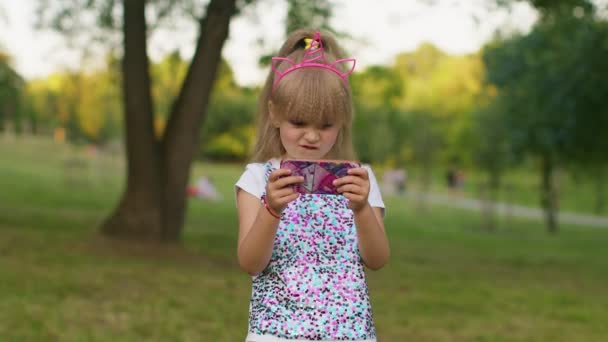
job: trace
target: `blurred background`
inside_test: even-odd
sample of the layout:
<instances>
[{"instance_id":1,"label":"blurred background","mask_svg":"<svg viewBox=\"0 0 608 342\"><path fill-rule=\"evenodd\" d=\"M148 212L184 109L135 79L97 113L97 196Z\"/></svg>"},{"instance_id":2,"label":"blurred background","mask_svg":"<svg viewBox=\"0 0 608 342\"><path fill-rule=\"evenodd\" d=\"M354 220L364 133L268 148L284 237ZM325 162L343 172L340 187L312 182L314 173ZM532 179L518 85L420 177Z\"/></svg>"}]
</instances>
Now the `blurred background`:
<instances>
[{"instance_id":1,"label":"blurred background","mask_svg":"<svg viewBox=\"0 0 608 342\"><path fill-rule=\"evenodd\" d=\"M0 341L243 341L247 330L250 277L239 269L236 260L237 221L233 187L248 161L254 140L257 99L269 68L268 63L292 29L309 26L332 32L358 64L350 80L355 100L354 143L360 160L373 166L387 206L385 221L392 251L390 264L368 276L379 341L603 341L608 339L608 207L608 81L608 0L381 0L373 1L315 0L157 0L0 1Z\"/></svg>"}]
</instances>

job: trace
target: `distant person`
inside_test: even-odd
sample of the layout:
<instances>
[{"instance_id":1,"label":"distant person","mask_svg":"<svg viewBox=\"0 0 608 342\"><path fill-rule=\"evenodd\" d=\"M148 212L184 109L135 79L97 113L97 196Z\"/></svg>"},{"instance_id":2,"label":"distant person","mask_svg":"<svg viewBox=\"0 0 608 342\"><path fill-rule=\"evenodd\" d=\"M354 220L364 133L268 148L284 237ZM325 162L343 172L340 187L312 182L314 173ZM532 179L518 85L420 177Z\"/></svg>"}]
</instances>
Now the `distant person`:
<instances>
[{"instance_id":1,"label":"distant person","mask_svg":"<svg viewBox=\"0 0 608 342\"><path fill-rule=\"evenodd\" d=\"M397 190L398 194L402 195L405 193L406 189L407 175L407 171L403 169L399 169L397 170L396 171L396 180Z\"/></svg>"},{"instance_id":2,"label":"distant person","mask_svg":"<svg viewBox=\"0 0 608 342\"><path fill-rule=\"evenodd\" d=\"M446 173L446 184L448 188L449 193L450 192L454 189L455 185L455 173L454 169L450 168L449 168Z\"/></svg>"},{"instance_id":3,"label":"distant person","mask_svg":"<svg viewBox=\"0 0 608 342\"><path fill-rule=\"evenodd\" d=\"M340 195L297 194L291 186L303 182L303 177L290 175L290 170L279 168L281 158L354 160L351 137L353 108L348 75L354 70L354 59L342 60L342 51L331 36L310 30L298 30L289 35L279 52L279 56L272 59L272 68L261 94L257 141L254 150L254 163L248 164L235 186L239 221L238 260L241 268L252 276L253 287L250 305L247 342L278 341L377 341L364 268L379 269L388 261L389 247L383 224L384 204L374 174L369 166L351 169L348 175L335 181Z\"/></svg>"},{"instance_id":4,"label":"distant person","mask_svg":"<svg viewBox=\"0 0 608 342\"><path fill-rule=\"evenodd\" d=\"M454 177L454 187L457 191L462 192L464 188L465 179L464 172L461 170L457 170Z\"/></svg>"},{"instance_id":5,"label":"distant person","mask_svg":"<svg viewBox=\"0 0 608 342\"><path fill-rule=\"evenodd\" d=\"M448 188L448 194L453 195L461 195L464 187L464 173L460 170L453 168L449 168L446 174L446 180Z\"/></svg>"},{"instance_id":6,"label":"distant person","mask_svg":"<svg viewBox=\"0 0 608 342\"><path fill-rule=\"evenodd\" d=\"M210 177L206 176L201 176L197 181L196 185L188 188L188 194L195 197L206 200L218 201L222 199L221 195L217 191Z\"/></svg>"},{"instance_id":7,"label":"distant person","mask_svg":"<svg viewBox=\"0 0 608 342\"><path fill-rule=\"evenodd\" d=\"M407 173L404 169L397 169L393 170L389 170L384 173L382 180L383 191L390 194L397 194L401 195L404 194L406 189Z\"/></svg>"}]
</instances>

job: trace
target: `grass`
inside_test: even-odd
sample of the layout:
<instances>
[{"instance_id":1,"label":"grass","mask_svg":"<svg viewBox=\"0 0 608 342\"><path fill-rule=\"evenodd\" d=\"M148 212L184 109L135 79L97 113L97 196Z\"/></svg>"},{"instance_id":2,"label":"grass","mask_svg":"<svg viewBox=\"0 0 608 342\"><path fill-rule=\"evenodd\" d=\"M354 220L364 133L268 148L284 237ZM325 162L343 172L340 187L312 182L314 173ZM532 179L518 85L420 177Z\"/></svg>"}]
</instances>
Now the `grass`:
<instances>
[{"instance_id":1,"label":"grass","mask_svg":"<svg viewBox=\"0 0 608 342\"><path fill-rule=\"evenodd\" d=\"M91 157L84 151L43 141L8 141L0 139L0 308L0 341L243 341L247 327L250 278L238 269L235 258L236 220L232 187L244 167L232 165L196 164L193 177L205 173L214 178L224 198L221 202L190 201L182 246L172 246L112 241L97 235L97 227L119 199L122 183L122 161L106 156ZM386 224L392 249L391 263L380 271L367 273L380 341L603 341L608 335L608 296L605 291L608 280L608 230L564 225L558 235L546 235L541 222L513 219L501 223L500 229L492 233L479 229L479 217L474 213L441 207L431 207L426 211L417 210L414 202L403 198L387 198ZM70 170L65 160L81 159L86 166Z\"/></svg>"}]
</instances>

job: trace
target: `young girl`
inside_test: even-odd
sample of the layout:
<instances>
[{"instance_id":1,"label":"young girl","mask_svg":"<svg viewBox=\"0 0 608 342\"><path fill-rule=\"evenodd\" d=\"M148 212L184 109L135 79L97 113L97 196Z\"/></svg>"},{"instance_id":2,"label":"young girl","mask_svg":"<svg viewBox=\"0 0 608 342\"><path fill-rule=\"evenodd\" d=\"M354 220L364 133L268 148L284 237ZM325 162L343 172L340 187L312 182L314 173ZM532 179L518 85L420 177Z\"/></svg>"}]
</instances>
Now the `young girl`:
<instances>
[{"instance_id":1,"label":"young girl","mask_svg":"<svg viewBox=\"0 0 608 342\"><path fill-rule=\"evenodd\" d=\"M389 259L389 246L383 224L384 205L374 175L368 166L351 169L347 175L334 181L340 195L298 195L292 185L303 182L303 177L290 175L290 170L280 168L280 159L354 159L351 137L352 102L348 76L354 69L354 59L342 59L342 53L334 39L326 34L308 30L298 30L290 35L274 61L260 99L258 134L253 163L248 165L235 186L239 221L238 258L241 268L252 275L253 284L247 342L290 341L377 341L363 265L375 270L381 268Z\"/></svg>"}]
</instances>

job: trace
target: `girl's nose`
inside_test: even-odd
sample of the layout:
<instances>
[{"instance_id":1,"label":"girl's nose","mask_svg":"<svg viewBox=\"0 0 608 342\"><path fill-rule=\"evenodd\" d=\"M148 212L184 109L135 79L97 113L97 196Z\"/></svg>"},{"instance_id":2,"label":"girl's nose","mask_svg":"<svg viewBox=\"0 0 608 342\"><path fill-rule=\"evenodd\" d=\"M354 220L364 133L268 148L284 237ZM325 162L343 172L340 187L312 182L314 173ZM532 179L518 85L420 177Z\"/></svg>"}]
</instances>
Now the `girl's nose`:
<instances>
[{"instance_id":1,"label":"girl's nose","mask_svg":"<svg viewBox=\"0 0 608 342\"><path fill-rule=\"evenodd\" d=\"M313 129L310 129L306 132L305 137L306 140L311 143L315 143L320 140L320 135L317 129L311 128Z\"/></svg>"}]
</instances>

